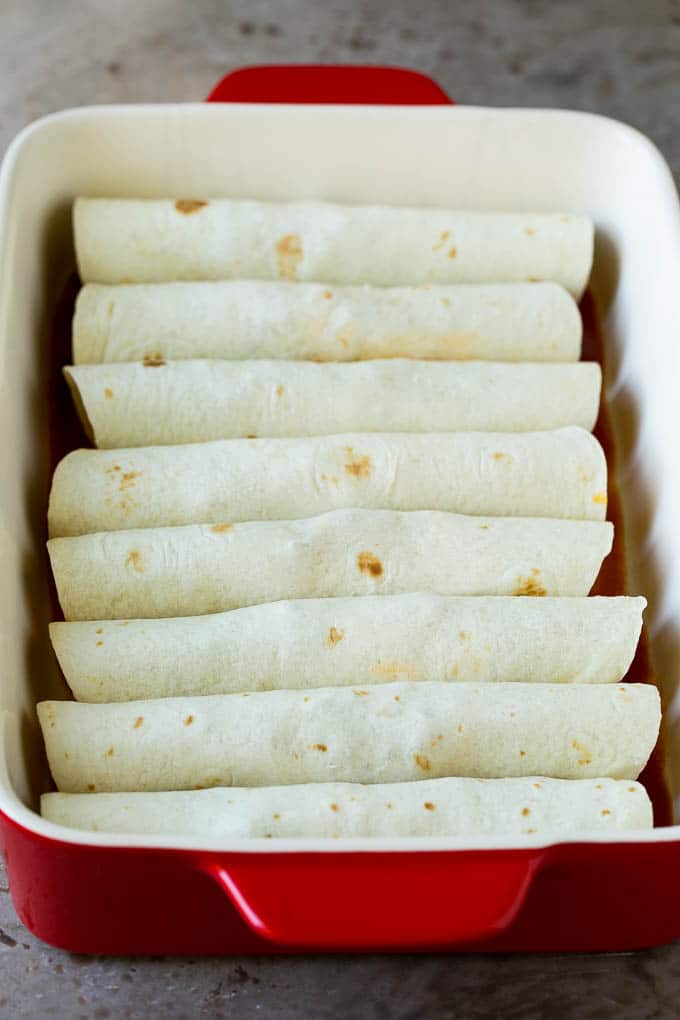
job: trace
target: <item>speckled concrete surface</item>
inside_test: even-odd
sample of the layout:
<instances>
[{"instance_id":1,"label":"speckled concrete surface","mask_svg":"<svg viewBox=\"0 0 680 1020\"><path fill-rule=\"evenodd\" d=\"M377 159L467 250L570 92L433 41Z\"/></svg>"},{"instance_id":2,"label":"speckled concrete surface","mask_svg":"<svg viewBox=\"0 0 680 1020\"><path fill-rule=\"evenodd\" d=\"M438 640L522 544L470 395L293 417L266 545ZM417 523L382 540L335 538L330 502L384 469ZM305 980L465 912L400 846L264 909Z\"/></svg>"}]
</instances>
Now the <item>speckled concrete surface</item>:
<instances>
[{"instance_id":1,"label":"speckled concrete surface","mask_svg":"<svg viewBox=\"0 0 680 1020\"><path fill-rule=\"evenodd\" d=\"M193 0L0 0L0 152L22 125L52 110L87 103L201 99L226 69L259 62L307 61L399 64L431 73L456 99L474 104L558 106L598 111L632 123L656 140L680 179L680 3L669 0L560 0L479 0L469 3L425 0L418 3L346 0L252 0L242 3ZM439 1018L663 1018L680 1016L680 944L640 953L609 956L533 957L446 956L266 959L109 959L78 957L45 947L22 928L14 912L4 876L0 871L0 1017L135 1018L145 1013L176 1017L337 1018L363 1020Z\"/></svg>"}]
</instances>

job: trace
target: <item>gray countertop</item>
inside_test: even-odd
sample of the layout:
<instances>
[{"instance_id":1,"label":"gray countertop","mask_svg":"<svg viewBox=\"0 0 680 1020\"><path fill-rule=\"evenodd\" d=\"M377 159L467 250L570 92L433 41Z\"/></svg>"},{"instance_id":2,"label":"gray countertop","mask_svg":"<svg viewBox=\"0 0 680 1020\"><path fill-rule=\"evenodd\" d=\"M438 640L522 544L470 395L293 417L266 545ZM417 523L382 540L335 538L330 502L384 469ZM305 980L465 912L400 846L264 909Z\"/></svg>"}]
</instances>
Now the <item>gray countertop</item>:
<instances>
[{"instance_id":1,"label":"gray countertop","mask_svg":"<svg viewBox=\"0 0 680 1020\"><path fill-rule=\"evenodd\" d=\"M225 71L243 65L268 62L381 63L415 68L434 76L450 95L465 103L573 108L596 111L631 123L655 140L680 178L680 3L675 0L479 0L467 3L438 0L394 4L381 0L254 0L232 3L215 0L1 0L0 11L0 153L23 125L51 111L82 104L116 102L160 102L201 99ZM128 959L85 958L51 949L28 934L17 919L0 865L0 1017L136 1018L146 1011L171 1017L341 1018L348 1020L500 1017L656 1018L680 1016L680 943L640 953L599 956L464 956Z\"/></svg>"}]
</instances>

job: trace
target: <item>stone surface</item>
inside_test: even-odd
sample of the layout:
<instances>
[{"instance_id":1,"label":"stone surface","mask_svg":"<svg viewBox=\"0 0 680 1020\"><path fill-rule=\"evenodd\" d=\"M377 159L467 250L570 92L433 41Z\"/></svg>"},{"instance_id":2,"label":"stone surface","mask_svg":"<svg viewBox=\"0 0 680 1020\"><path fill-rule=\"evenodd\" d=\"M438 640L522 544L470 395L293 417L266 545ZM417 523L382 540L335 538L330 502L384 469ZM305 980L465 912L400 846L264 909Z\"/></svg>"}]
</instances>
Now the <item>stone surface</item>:
<instances>
[{"instance_id":1,"label":"stone surface","mask_svg":"<svg viewBox=\"0 0 680 1020\"><path fill-rule=\"evenodd\" d=\"M680 178L680 3L669 0L558 0L480 0L470 3L435 0L396 4L380 0L252 0L238 4L213 0L60 0L2 0L0 39L0 152L23 124L54 110L88 103L199 100L228 68L263 62L387 63L416 68L434 76L459 101L473 104L570 107L600 112L634 124L657 143ZM72 956L42 945L18 924L4 876L0 871L0 1017L135 1018L146 1012L173 1017L337 1018L363 1020L439 1018L659 1018L680 1016L680 944L639 953L604 956L525 956L313 957L289 959L107 959Z\"/></svg>"}]
</instances>

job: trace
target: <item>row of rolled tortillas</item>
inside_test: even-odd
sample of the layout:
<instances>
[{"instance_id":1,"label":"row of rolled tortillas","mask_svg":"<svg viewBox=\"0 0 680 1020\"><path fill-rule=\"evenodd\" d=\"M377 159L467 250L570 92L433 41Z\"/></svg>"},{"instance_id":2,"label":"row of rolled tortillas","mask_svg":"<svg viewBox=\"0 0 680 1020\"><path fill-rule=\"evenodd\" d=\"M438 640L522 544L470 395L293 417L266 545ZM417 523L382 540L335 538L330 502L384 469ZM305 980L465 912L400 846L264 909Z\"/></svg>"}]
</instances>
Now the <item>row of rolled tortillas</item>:
<instances>
[{"instance_id":1,"label":"row of rolled tortillas","mask_svg":"<svg viewBox=\"0 0 680 1020\"><path fill-rule=\"evenodd\" d=\"M51 535L50 552L66 616L98 619L52 626L54 644L73 688L93 701L154 698L117 704L45 703L38 708L52 770L61 793L42 798L45 817L78 827L224 838L243 836L461 835L649 827L652 805L635 779L652 749L659 726L658 693L652 688L620 684L639 633L642 599L538 600L405 594L389 598L311 598L427 588L448 593L586 594L612 539L605 523L606 464L596 441L572 429L543 436L341 436L330 439L215 442L200 447L80 452L61 464L49 507ZM395 362L352 366L233 364L244 357L344 360L402 355L424 358L569 361L578 357L580 325L574 304L554 285L379 291L343 286L552 279L580 295L591 267L593 226L582 217L524 217L250 202L85 202L75 204L76 243L82 279L106 283L194 279L320 280L321 286L250 282L84 289L75 320L75 361L88 367L68 370L70 384L97 446L113 447L356 432L514 432L594 424L601 385L598 366L440 365ZM219 360L175 365L164 361L187 357ZM181 619L107 619L175 614ZM173 791L77 795L85 791ZM495 680L496 684L450 683L454 679ZM86 365L138 359L143 365ZM449 776L533 777L477 780ZM485 514L489 520L435 510ZM194 790L217 785L258 788Z\"/></svg>"},{"instance_id":2,"label":"row of rolled tortillas","mask_svg":"<svg viewBox=\"0 0 680 1020\"><path fill-rule=\"evenodd\" d=\"M247 200L216 199L154 200L80 198L75 201L73 218L77 259L81 282L122 283L233 279L311 281L349 285L407 286L425 283L439 284L555 281L579 298L588 280L593 256L593 224L587 216L560 214L523 214L377 206L352 206L313 201L281 203Z\"/></svg>"},{"instance_id":3,"label":"row of rolled tortillas","mask_svg":"<svg viewBox=\"0 0 680 1020\"><path fill-rule=\"evenodd\" d=\"M50 539L47 546L65 620L123 619L201 615L280 599L389 594L423 591L444 595L587 595L613 542L613 527L610 522L532 518L471 517L436 511L409 512L347 509L294 521L269 521L138 529Z\"/></svg>"},{"instance_id":4,"label":"row of rolled tortillas","mask_svg":"<svg viewBox=\"0 0 680 1020\"><path fill-rule=\"evenodd\" d=\"M615 778L635 780L645 765L656 742L660 723L659 691L652 684L483 684L424 681L173 698L101 704L61 701L44 701L37 706L51 770L60 793L182 790L216 786L262 786L333 782L389 783L446 777L503 778L543 775L563 779Z\"/></svg>"},{"instance_id":5,"label":"row of rolled tortillas","mask_svg":"<svg viewBox=\"0 0 680 1020\"><path fill-rule=\"evenodd\" d=\"M530 433L348 434L342 436L216 441L210 443L109 450L76 450L61 461L54 474L49 505L49 532L54 537L114 530L188 524L302 518L341 508L444 511L476 515L526 516L604 520L607 500L607 463L600 444L590 432L574 427L555 431Z\"/></svg>"},{"instance_id":6,"label":"row of rolled tortillas","mask_svg":"<svg viewBox=\"0 0 680 1020\"><path fill-rule=\"evenodd\" d=\"M233 838L446 836L467 838L500 834L508 836L543 835L650 828L652 824L652 806L644 787L637 782L606 779L565 781L539 777L483 780L460 778L446 778L407 783L370 785L340 783L304 784L285 787L237 788L152 793L46 794L41 798L41 811L46 820L71 827L94 831L191 837L208 845Z\"/></svg>"},{"instance_id":7,"label":"row of rolled tortillas","mask_svg":"<svg viewBox=\"0 0 680 1020\"><path fill-rule=\"evenodd\" d=\"M400 595L278 601L215 614L151 620L58 622L50 625L50 636L64 674L78 701L105 702L250 691L378 684L399 680L598 684L616 683L626 674L634 655L642 625L643 597L591 598L441 597L424 592Z\"/></svg>"},{"instance_id":8,"label":"row of rolled tortillas","mask_svg":"<svg viewBox=\"0 0 680 1020\"><path fill-rule=\"evenodd\" d=\"M597 363L553 364L421 361L402 359L357 362L346 364L264 360L234 361L197 359L185 361L80 365L64 370L87 431L97 446L107 448L198 442L227 438L309 436L356 432L394 432L401 433L478 431L521 432L554 429L573 424L591 430L598 414L602 371Z\"/></svg>"},{"instance_id":9,"label":"row of rolled tortillas","mask_svg":"<svg viewBox=\"0 0 680 1020\"><path fill-rule=\"evenodd\" d=\"M214 282L114 285L87 284L79 292L73 323L73 359L75 364L202 358L241 360L257 358L347 361L400 357L428 359L547 362L574 362L580 357L582 325L576 302L562 287L553 283L407 287L331 287L323 284L233 280Z\"/></svg>"}]
</instances>

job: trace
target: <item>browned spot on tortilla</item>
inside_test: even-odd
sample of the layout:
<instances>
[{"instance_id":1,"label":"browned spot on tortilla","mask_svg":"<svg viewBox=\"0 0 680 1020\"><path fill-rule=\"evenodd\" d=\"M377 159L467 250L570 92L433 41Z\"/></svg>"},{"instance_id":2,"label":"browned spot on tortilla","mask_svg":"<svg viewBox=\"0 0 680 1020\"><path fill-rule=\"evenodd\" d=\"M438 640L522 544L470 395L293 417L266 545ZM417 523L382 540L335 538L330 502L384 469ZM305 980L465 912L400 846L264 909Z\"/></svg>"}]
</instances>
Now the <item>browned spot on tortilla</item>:
<instances>
[{"instance_id":1,"label":"browned spot on tortilla","mask_svg":"<svg viewBox=\"0 0 680 1020\"><path fill-rule=\"evenodd\" d=\"M194 720L194 716L193 715L189 715L185 718L184 718L183 722L185 726L189 726L193 724Z\"/></svg>"},{"instance_id":2,"label":"browned spot on tortilla","mask_svg":"<svg viewBox=\"0 0 680 1020\"><path fill-rule=\"evenodd\" d=\"M632 786L627 788L628 792L637 792L637 791L636 787Z\"/></svg>"},{"instance_id":3,"label":"browned spot on tortilla","mask_svg":"<svg viewBox=\"0 0 680 1020\"><path fill-rule=\"evenodd\" d=\"M210 776L203 779L204 787L207 788L214 787L222 785L222 779L218 776Z\"/></svg>"},{"instance_id":4,"label":"browned spot on tortilla","mask_svg":"<svg viewBox=\"0 0 680 1020\"><path fill-rule=\"evenodd\" d=\"M144 572L144 566L142 554L137 550L131 550L125 561L126 570L132 567L136 572Z\"/></svg>"},{"instance_id":5,"label":"browned spot on tortilla","mask_svg":"<svg viewBox=\"0 0 680 1020\"><path fill-rule=\"evenodd\" d=\"M99 640L96 642L96 646L99 647L103 645L105 643L101 640Z\"/></svg>"},{"instance_id":6,"label":"browned spot on tortilla","mask_svg":"<svg viewBox=\"0 0 680 1020\"><path fill-rule=\"evenodd\" d=\"M450 235L450 231L445 231L440 234L439 240L433 245L433 251L437 251L441 250L444 246L445 242L449 239Z\"/></svg>"},{"instance_id":7,"label":"browned spot on tortilla","mask_svg":"<svg viewBox=\"0 0 680 1020\"><path fill-rule=\"evenodd\" d=\"M534 834L538 831L534 828L529 828L526 830L526 834Z\"/></svg>"},{"instance_id":8,"label":"browned spot on tortilla","mask_svg":"<svg viewBox=\"0 0 680 1020\"><path fill-rule=\"evenodd\" d=\"M102 629L101 627L96 629L96 634L102 634L103 632L103 627Z\"/></svg>"},{"instance_id":9,"label":"browned spot on tortilla","mask_svg":"<svg viewBox=\"0 0 680 1020\"><path fill-rule=\"evenodd\" d=\"M386 808L391 810L393 806L391 802L386 802L385 806Z\"/></svg>"},{"instance_id":10,"label":"browned spot on tortilla","mask_svg":"<svg viewBox=\"0 0 680 1020\"><path fill-rule=\"evenodd\" d=\"M607 496L606 492L597 492L593 497L593 502L597 504L601 504L606 505L607 503Z\"/></svg>"},{"instance_id":11,"label":"browned spot on tortilla","mask_svg":"<svg viewBox=\"0 0 680 1020\"><path fill-rule=\"evenodd\" d=\"M370 693L367 690L353 689L353 694L354 694L358 696L366 696Z\"/></svg>"},{"instance_id":12,"label":"browned spot on tortilla","mask_svg":"<svg viewBox=\"0 0 680 1020\"><path fill-rule=\"evenodd\" d=\"M211 527L211 531L217 534L221 534L231 530L233 530L233 524L224 522L215 524Z\"/></svg>"},{"instance_id":13,"label":"browned spot on tortilla","mask_svg":"<svg viewBox=\"0 0 680 1020\"><path fill-rule=\"evenodd\" d=\"M440 299L443 306L448 307L450 306L450 299L444 297Z\"/></svg>"},{"instance_id":14,"label":"browned spot on tortilla","mask_svg":"<svg viewBox=\"0 0 680 1020\"><path fill-rule=\"evenodd\" d=\"M112 399L114 394L113 393L112 389L109 387L105 387L104 390L104 395L106 399Z\"/></svg>"},{"instance_id":15,"label":"browned spot on tortilla","mask_svg":"<svg viewBox=\"0 0 680 1020\"><path fill-rule=\"evenodd\" d=\"M529 226L525 227L525 234L528 236L534 236L535 234L535 229Z\"/></svg>"},{"instance_id":16,"label":"browned spot on tortilla","mask_svg":"<svg viewBox=\"0 0 680 1020\"><path fill-rule=\"evenodd\" d=\"M602 809L601 811L601 815L604 816L611 815L611 810L609 809Z\"/></svg>"},{"instance_id":17,"label":"browned spot on tortilla","mask_svg":"<svg viewBox=\"0 0 680 1020\"><path fill-rule=\"evenodd\" d=\"M300 759L299 758L299 756L298 752L293 751L292 753L292 757L296 760Z\"/></svg>"},{"instance_id":18,"label":"browned spot on tortilla","mask_svg":"<svg viewBox=\"0 0 680 1020\"><path fill-rule=\"evenodd\" d=\"M346 334L339 333L336 338L337 340L344 349L347 349L349 346L349 340Z\"/></svg>"},{"instance_id":19,"label":"browned spot on tortilla","mask_svg":"<svg viewBox=\"0 0 680 1020\"><path fill-rule=\"evenodd\" d=\"M448 257L451 259L456 258L457 254L458 254L457 249L456 247L451 247L448 253Z\"/></svg>"},{"instance_id":20,"label":"browned spot on tortilla","mask_svg":"<svg viewBox=\"0 0 680 1020\"><path fill-rule=\"evenodd\" d=\"M596 784L594 788L600 790L603 789L603 788L601 784Z\"/></svg>"},{"instance_id":21,"label":"browned spot on tortilla","mask_svg":"<svg viewBox=\"0 0 680 1020\"><path fill-rule=\"evenodd\" d=\"M527 806L523 807L521 812L522 816L526 817L530 814L530 810Z\"/></svg>"},{"instance_id":22,"label":"browned spot on tortilla","mask_svg":"<svg viewBox=\"0 0 680 1020\"><path fill-rule=\"evenodd\" d=\"M462 631L459 631L459 638L462 640L469 640L470 636L469 632L464 630L460 630Z\"/></svg>"},{"instance_id":23,"label":"browned spot on tortilla","mask_svg":"<svg viewBox=\"0 0 680 1020\"><path fill-rule=\"evenodd\" d=\"M110 746L105 753L104 757L112 757L114 754L114 747Z\"/></svg>"},{"instance_id":24,"label":"browned spot on tortilla","mask_svg":"<svg viewBox=\"0 0 680 1020\"><path fill-rule=\"evenodd\" d=\"M276 388L276 395L280 397L284 394L284 389L283 385L279 384L278 384Z\"/></svg>"},{"instance_id":25,"label":"browned spot on tortilla","mask_svg":"<svg viewBox=\"0 0 680 1020\"><path fill-rule=\"evenodd\" d=\"M253 440L257 439L257 436L254 434L247 434L246 437L248 439Z\"/></svg>"},{"instance_id":26,"label":"browned spot on tortilla","mask_svg":"<svg viewBox=\"0 0 680 1020\"><path fill-rule=\"evenodd\" d=\"M344 630L339 629L331 625L327 641L328 646L332 647L339 643L343 639L344 635Z\"/></svg>"},{"instance_id":27,"label":"browned spot on tortilla","mask_svg":"<svg viewBox=\"0 0 680 1020\"><path fill-rule=\"evenodd\" d=\"M317 743L313 745L313 748L321 752L326 752L327 750L327 745L323 743Z\"/></svg>"},{"instance_id":28,"label":"browned spot on tortilla","mask_svg":"<svg viewBox=\"0 0 680 1020\"><path fill-rule=\"evenodd\" d=\"M436 809L434 803L430 802L424 802L424 808L429 811L433 811Z\"/></svg>"},{"instance_id":29,"label":"browned spot on tortilla","mask_svg":"<svg viewBox=\"0 0 680 1020\"><path fill-rule=\"evenodd\" d=\"M528 282L543 282L543 279L538 277L530 276L528 278Z\"/></svg>"},{"instance_id":30,"label":"browned spot on tortilla","mask_svg":"<svg viewBox=\"0 0 680 1020\"><path fill-rule=\"evenodd\" d=\"M154 354L150 354L144 355L143 362L144 367L161 367L166 365L166 362L163 356L159 352Z\"/></svg>"},{"instance_id":31,"label":"browned spot on tortilla","mask_svg":"<svg viewBox=\"0 0 680 1020\"><path fill-rule=\"evenodd\" d=\"M278 262L278 269L279 277L292 280L297 279L297 270L303 256L303 251L301 239L297 234L287 234L280 238L276 245L276 250Z\"/></svg>"},{"instance_id":32,"label":"browned spot on tortilla","mask_svg":"<svg viewBox=\"0 0 680 1020\"><path fill-rule=\"evenodd\" d=\"M489 525L487 524L483 524L479 526L480 530L489 530Z\"/></svg>"},{"instance_id":33,"label":"browned spot on tortilla","mask_svg":"<svg viewBox=\"0 0 680 1020\"><path fill-rule=\"evenodd\" d=\"M130 472L125 472L120 476L119 485L119 491L123 492L134 486L135 480L143 473L140 471L128 471Z\"/></svg>"},{"instance_id":34,"label":"browned spot on tortilla","mask_svg":"<svg viewBox=\"0 0 680 1020\"><path fill-rule=\"evenodd\" d=\"M274 813L272 817L273 817L274 820L279 820L280 818L280 814L278 813Z\"/></svg>"},{"instance_id":35,"label":"browned spot on tortilla","mask_svg":"<svg viewBox=\"0 0 680 1020\"><path fill-rule=\"evenodd\" d=\"M137 729L141 727L144 721L144 717L142 716L138 716L135 721L133 725L133 729Z\"/></svg>"},{"instance_id":36,"label":"browned spot on tortilla","mask_svg":"<svg viewBox=\"0 0 680 1020\"><path fill-rule=\"evenodd\" d=\"M330 808L333 812L337 812L341 809L339 809L339 805L336 803L332 803L330 804Z\"/></svg>"},{"instance_id":37,"label":"browned spot on tortilla","mask_svg":"<svg viewBox=\"0 0 680 1020\"><path fill-rule=\"evenodd\" d=\"M409 679L418 679L420 674L417 669L413 664L407 663L403 663L393 660L386 662L379 661L371 665L371 672L381 676L392 678L399 676L403 676Z\"/></svg>"},{"instance_id":38,"label":"browned spot on tortilla","mask_svg":"<svg viewBox=\"0 0 680 1020\"><path fill-rule=\"evenodd\" d=\"M397 702L401 701L400 700L400 696L396 695L398 696L394 696L394 700Z\"/></svg>"},{"instance_id":39,"label":"browned spot on tortilla","mask_svg":"<svg viewBox=\"0 0 680 1020\"><path fill-rule=\"evenodd\" d=\"M90 792L95 792L96 788L96 784L87 784L87 791Z\"/></svg>"},{"instance_id":40,"label":"browned spot on tortilla","mask_svg":"<svg viewBox=\"0 0 680 1020\"><path fill-rule=\"evenodd\" d=\"M413 756L414 761L419 768L424 771L431 771L431 764L429 759L425 755L421 755L416 753Z\"/></svg>"},{"instance_id":41,"label":"browned spot on tortilla","mask_svg":"<svg viewBox=\"0 0 680 1020\"><path fill-rule=\"evenodd\" d=\"M497 451L493 453L493 457L495 461L499 461L505 459L507 455L501 451Z\"/></svg>"},{"instance_id":42,"label":"browned spot on tortilla","mask_svg":"<svg viewBox=\"0 0 680 1020\"><path fill-rule=\"evenodd\" d=\"M323 298L329 300L333 298L333 292L329 290L325 290L323 293Z\"/></svg>"},{"instance_id":43,"label":"browned spot on tortilla","mask_svg":"<svg viewBox=\"0 0 680 1020\"><path fill-rule=\"evenodd\" d=\"M349 459L345 466L345 472L357 478L369 478L371 471L371 458L367 455L355 455L352 447L346 447L345 451Z\"/></svg>"},{"instance_id":44,"label":"browned spot on tortilla","mask_svg":"<svg viewBox=\"0 0 680 1020\"><path fill-rule=\"evenodd\" d=\"M538 577L541 572L534 568L531 572L531 576L524 578L520 576L518 579L517 586L513 593L515 596L535 596L539 597L546 596L547 592L544 586L539 582Z\"/></svg>"},{"instance_id":45,"label":"browned spot on tortilla","mask_svg":"<svg viewBox=\"0 0 680 1020\"><path fill-rule=\"evenodd\" d=\"M376 578L382 575L383 571L383 567L379 559L371 551L363 551L358 554L357 560L358 566L360 571Z\"/></svg>"},{"instance_id":46,"label":"browned spot on tortilla","mask_svg":"<svg viewBox=\"0 0 680 1020\"><path fill-rule=\"evenodd\" d=\"M526 756L526 752L524 750L520 750L519 752L519 756L521 757L525 757Z\"/></svg>"},{"instance_id":47,"label":"browned spot on tortilla","mask_svg":"<svg viewBox=\"0 0 680 1020\"><path fill-rule=\"evenodd\" d=\"M580 744L577 740L572 740L572 748L581 754L583 756L578 759L578 766L590 765L592 762L592 755L588 748L584 745Z\"/></svg>"},{"instance_id":48,"label":"browned spot on tortilla","mask_svg":"<svg viewBox=\"0 0 680 1020\"><path fill-rule=\"evenodd\" d=\"M190 199L177 199L174 204L176 210L180 213L187 215L193 214L209 204L206 200Z\"/></svg>"},{"instance_id":49,"label":"browned spot on tortilla","mask_svg":"<svg viewBox=\"0 0 680 1020\"><path fill-rule=\"evenodd\" d=\"M463 731L463 727L462 724L459 723L457 726L457 731L460 735Z\"/></svg>"},{"instance_id":50,"label":"browned spot on tortilla","mask_svg":"<svg viewBox=\"0 0 680 1020\"><path fill-rule=\"evenodd\" d=\"M310 697L308 696L304 696L303 698L303 702L305 702L305 703L310 701Z\"/></svg>"}]
</instances>

